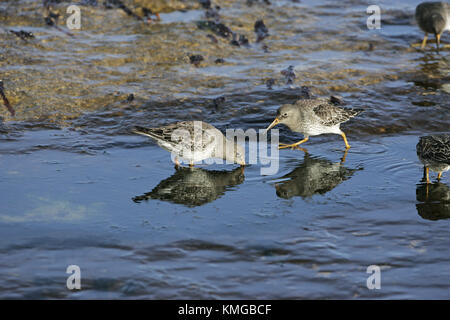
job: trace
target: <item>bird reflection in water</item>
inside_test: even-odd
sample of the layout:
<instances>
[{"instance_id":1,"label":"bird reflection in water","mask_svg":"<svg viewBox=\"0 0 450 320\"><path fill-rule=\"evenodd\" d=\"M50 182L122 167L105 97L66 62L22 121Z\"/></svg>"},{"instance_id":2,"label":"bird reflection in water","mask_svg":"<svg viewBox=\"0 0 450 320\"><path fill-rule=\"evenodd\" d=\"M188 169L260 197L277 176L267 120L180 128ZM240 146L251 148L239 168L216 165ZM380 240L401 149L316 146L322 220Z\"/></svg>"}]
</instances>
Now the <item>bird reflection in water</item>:
<instances>
[{"instance_id":1,"label":"bird reflection in water","mask_svg":"<svg viewBox=\"0 0 450 320\"><path fill-rule=\"evenodd\" d=\"M288 199L297 196L305 198L313 196L315 194L325 194L333 189L342 182L349 179L355 171L363 169L351 169L344 167L345 158L347 154L346 151L340 162L334 163L326 159L313 157L310 156L306 149L303 162L295 169L290 173L282 177L282 179L289 179L275 185L277 197Z\"/></svg>"},{"instance_id":2,"label":"bird reflection in water","mask_svg":"<svg viewBox=\"0 0 450 320\"><path fill-rule=\"evenodd\" d=\"M197 167L189 168L180 166L172 176L160 182L152 191L135 197L131 200L138 203L144 200L155 199L166 201L191 207L199 206L213 201L219 198L229 189L234 186L241 184L244 180L244 168L237 168L231 171L219 171L207 170Z\"/></svg>"},{"instance_id":3,"label":"bird reflection in water","mask_svg":"<svg viewBox=\"0 0 450 320\"><path fill-rule=\"evenodd\" d=\"M417 185L416 192L416 198L419 203L416 204L416 206L418 213L423 219L432 220L446 219L450 218L450 187L445 184L440 182L434 183L421 183Z\"/></svg>"}]
</instances>

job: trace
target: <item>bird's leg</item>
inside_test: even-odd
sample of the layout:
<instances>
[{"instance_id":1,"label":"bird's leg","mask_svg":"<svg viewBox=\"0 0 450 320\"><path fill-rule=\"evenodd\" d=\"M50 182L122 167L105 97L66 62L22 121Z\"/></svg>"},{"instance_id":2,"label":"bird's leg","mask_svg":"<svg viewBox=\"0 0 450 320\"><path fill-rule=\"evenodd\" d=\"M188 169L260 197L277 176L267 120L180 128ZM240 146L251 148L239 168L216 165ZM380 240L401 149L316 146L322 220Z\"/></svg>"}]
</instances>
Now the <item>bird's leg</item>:
<instances>
[{"instance_id":1,"label":"bird's leg","mask_svg":"<svg viewBox=\"0 0 450 320\"><path fill-rule=\"evenodd\" d=\"M421 45L421 49L424 49L425 48L428 37L428 34L426 33L423 40Z\"/></svg>"},{"instance_id":2,"label":"bird's leg","mask_svg":"<svg viewBox=\"0 0 450 320\"><path fill-rule=\"evenodd\" d=\"M346 136L344 132L342 132L341 135L344 140L346 147L346 149L349 149L350 148L350 144L349 146Z\"/></svg>"},{"instance_id":3,"label":"bird's leg","mask_svg":"<svg viewBox=\"0 0 450 320\"><path fill-rule=\"evenodd\" d=\"M430 168L426 167L426 183L429 184L430 183L429 176L429 169Z\"/></svg>"},{"instance_id":4,"label":"bird's leg","mask_svg":"<svg viewBox=\"0 0 450 320\"><path fill-rule=\"evenodd\" d=\"M437 178L438 182L441 178L442 174L442 172L439 172Z\"/></svg>"},{"instance_id":5,"label":"bird's leg","mask_svg":"<svg viewBox=\"0 0 450 320\"><path fill-rule=\"evenodd\" d=\"M194 167L194 161L191 160L189 164L189 167L192 168Z\"/></svg>"},{"instance_id":6,"label":"bird's leg","mask_svg":"<svg viewBox=\"0 0 450 320\"><path fill-rule=\"evenodd\" d=\"M435 34L436 41L437 51L439 53L440 40L441 34Z\"/></svg>"},{"instance_id":7,"label":"bird's leg","mask_svg":"<svg viewBox=\"0 0 450 320\"><path fill-rule=\"evenodd\" d=\"M180 165L180 163L178 157L175 157L175 169L179 169Z\"/></svg>"},{"instance_id":8,"label":"bird's leg","mask_svg":"<svg viewBox=\"0 0 450 320\"><path fill-rule=\"evenodd\" d=\"M304 139L300 141L293 144L281 144L280 142L279 149L289 148L290 147L293 149L297 147L299 145L309 140L309 137L305 137Z\"/></svg>"}]
</instances>

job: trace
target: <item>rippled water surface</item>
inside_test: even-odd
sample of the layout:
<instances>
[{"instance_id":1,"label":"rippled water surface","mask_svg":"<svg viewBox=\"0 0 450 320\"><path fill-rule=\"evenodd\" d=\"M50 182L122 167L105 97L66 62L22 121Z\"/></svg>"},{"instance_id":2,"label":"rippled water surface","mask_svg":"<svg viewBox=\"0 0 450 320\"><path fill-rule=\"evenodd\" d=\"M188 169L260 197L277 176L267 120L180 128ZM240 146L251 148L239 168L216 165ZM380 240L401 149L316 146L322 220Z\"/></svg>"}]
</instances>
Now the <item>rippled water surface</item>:
<instances>
[{"instance_id":1,"label":"rippled water surface","mask_svg":"<svg viewBox=\"0 0 450 320\"><path fill-rule=\"evenodd\" d=\"M65 25L67 1L56 1L52 10L62 15L57 28L44 25L42 1L0 1L0 74L8 99L17 112L14 117L0 105L0 298L171 298L309 298L450 298L450 246L450 174L444 172L443 179L428 186L422 182L423 169L414 151L419 135L449 131L450 64L448 48L437 54L433 42L423 52L410 45L421 41L423 35L413 20L415 6L421 1L299 1L252 1L221 1L220 21L237 34L247 37L250 45L236 46L204 26L205 10L195 1L123 1L139 17L144 6L160 13L161 21L147 23L118 9L105 9L102 1L81 1L82 29L69 35ZM340 136L314 136L303 146L308 150L281 150L278 174L261 176L259 163L242 169L235 166L213 165L175 171L169 154L145 138L130 133L134 125L155 126L179 120L204 120L224 131L228 128L263 129L272 121L277 107L303 97L307 86L314 96L340 95L348 106L362 108L366 111L343 126L352 147L346 154ZM66 289L66 267L78 264L82 273L82 290L73 292ZM379 4L382 10L381 30L366 29L366 8L371 4ZM366 285L368 265L381 267L381 290L369 290ZM255 20L263 19L270 35L256 43ZM297 141L302 137L280 126L280 141ZM289 85L280 71L293 65L296 77ZM10 31L32 32L35 37L23 40ZM190 55L204 56L198 67L190 63ZM442 42L450 43L449 33L443 35ZM268 79L275 81L271 89L265 85Z\"/></svg>"}]
</instances>

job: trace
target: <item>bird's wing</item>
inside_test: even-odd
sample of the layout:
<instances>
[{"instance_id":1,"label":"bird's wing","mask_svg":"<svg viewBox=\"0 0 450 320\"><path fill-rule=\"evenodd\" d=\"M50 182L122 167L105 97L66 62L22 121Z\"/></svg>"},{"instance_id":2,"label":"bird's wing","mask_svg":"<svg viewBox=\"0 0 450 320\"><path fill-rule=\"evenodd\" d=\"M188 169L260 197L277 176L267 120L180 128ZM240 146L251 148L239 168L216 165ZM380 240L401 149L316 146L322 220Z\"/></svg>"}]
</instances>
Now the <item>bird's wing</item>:
<instances>
[{"instance_id":1,"label":"bird's wing","mask_svg":"<svg viewBox=\"0 0 450 320\"><path fill-rule=\"evenodd\" d=\"M430 160L443 163L450 165L450 135L444 135L440 136L429 136L421 137L419 142L417 146L417 152L420 157L424 159Z\"/></svg>"},{"instance_id":2,"label":"bird's wing","mask_svg":"<svg viewBox=\"0 0 450 320\"><path fill-rule=\"evenodd\" d=\"M333 126L347 121L362 112L360 109L342 108L329 104L320 104L313 108L313 112L319 119L322 125L329 126Z\"/></svg>"},{"instance_id":3,"label":"bird's wing","mask_svg":"<svg viewBox=\"0 0 450 320\"><path fill-rule=\"evenodd\" d=\"M450 165L450 135L442 135L438 136L433 136L433 140L432 142L433 146L430 151L430 152L434 152L433 157L436 161L445 163L449 165Z\"/></svg>"},{"instance_id":4,"label":"bird's wing","mask_svg":"<svg viewBox=\"0 0 450 320\"><path fill-rule=\"evenodd\" d=\"M135 127L133 131L136 133L147 136L153 139L162 147L172 152L173 151L181 155L182 150L190 150L192 142L191 139L191 134L193 131L192 125L187 122L179 122L160 127L153 128Z\"/></svg>"}]
</instances>

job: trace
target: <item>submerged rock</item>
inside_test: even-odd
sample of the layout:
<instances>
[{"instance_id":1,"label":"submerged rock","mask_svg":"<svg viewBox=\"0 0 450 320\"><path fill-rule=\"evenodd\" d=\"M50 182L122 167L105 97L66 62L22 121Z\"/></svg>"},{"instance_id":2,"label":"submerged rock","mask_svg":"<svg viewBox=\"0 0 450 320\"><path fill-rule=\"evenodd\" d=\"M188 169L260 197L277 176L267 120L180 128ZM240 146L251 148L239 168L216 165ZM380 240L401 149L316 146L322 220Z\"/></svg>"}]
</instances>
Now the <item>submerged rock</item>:
<instances>
[{"instance_id":1,"label":"submerged rock","mask_svg":"<svg viewBox=\"0 0 450 320\"><path fill-rule=\"evenodd\" d=\"M196 54L198 55L192 55L188 58L190 59L190 63L197 67L198 67L200 63L204 60L204 57L202 55Z\"/></svg>"},{"instance_id":2,"label":"submerged rock","mask_svg":"<svg viewBox=\"0 0 450 320\"><path fill-rule=\"evenodd\" d=\"M225 38L229 38L233 33L231 29L222 23L211 21L197 21L196 24L199 29L204 30L208 30L221 37Z\"/></svg>"},{"instance_id":3,"label":"submerged rock","mask_svg":"<svg viewBox=\"0 0 450 320\"><path fill-rule=\"evenodd\" d=\"M34 34L30 32L27 32L23 30L18 31L10 30L8 31L12 33L15 35L25 41L29 39L31 39L35 38Z\"/></svg>"},{"instance_id":4,"label":"submerged rock","mask_svg":"<svg viewBox=\"0 0 450 320\"><path fill-rule=\"evenodd\" d=\"M259 42L266 38L269 34L268 29L265 25L263 21L264 20L258 20L255 22L254 29L254 30L257 36L257 38L256 42Z\"/></svg>"},{"instance_id":5,"label":"submerged rock","mask_svg":"<svg viewBox=\"0 0 450 320\"><path fill-rule=\"evenodd\" d=\"M7 98L5 93L4 90L3 80L0 80L0 96L2 99L5 106L13 117L15 115L15 111L10 104L8 99Z\"/></svg>"},{"instance_id":6,"label":"submerged rock","mask_svg":"<svg viewBox=\"0 0 450 320\"><path fill-rule=\"evenodd\" d=\"M294 80L296 77L294 70L294 66L290 65L287 69L282 70L280 73L284 76L286 80L286 84L292 84Z\"/></svg>"},{"instance_id":7,"label":"submerged rock","mask_svg":"<svg viewBox=\"0 0 450 320\"><path fill-rule=\"evenodd\" d=\"M266 83L267 88L270 90L272 90L274 85L275 85L275 79L271 78L269 79L267 79L265 83Z\"/></svg>"}]
</instances>

